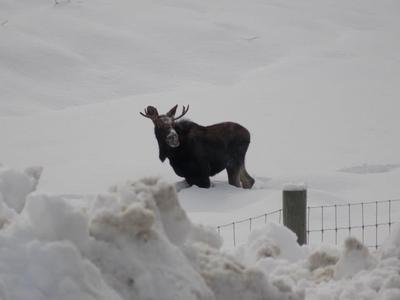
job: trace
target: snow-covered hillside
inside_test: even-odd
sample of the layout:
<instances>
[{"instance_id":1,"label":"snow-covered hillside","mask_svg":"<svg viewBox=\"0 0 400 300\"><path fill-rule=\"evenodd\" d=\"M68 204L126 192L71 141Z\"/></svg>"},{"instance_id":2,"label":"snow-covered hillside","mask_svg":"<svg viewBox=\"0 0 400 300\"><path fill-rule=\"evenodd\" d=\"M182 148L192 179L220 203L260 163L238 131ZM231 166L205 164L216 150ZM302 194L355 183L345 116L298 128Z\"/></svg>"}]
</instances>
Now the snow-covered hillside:
<instances>
[{"instance_id":1,"label":"snow-covered hillside","mask_svg":"<svg viewBox=\"0 0 400 300\"><path fill-rule=\"evenodd\" d=\"M196 221L216 225L280 208L281 188L287 182L306 182L309 188L309 200L312 205L393 199L399 198L398 182L400 178L398 126L400 63L398 56L400 46L399 1L344 1L313 0L300 3L292 0L270 1L200 1L196 0L138 1L61 1L55 6L53 1L1 0L0 5L0 79L0 110L1 162L21 169L28 165L40 165L45 168L39 190L66 194L97 193L110 183L130 178L159 175L171 182L179 181L167 163L163 165L157 160L157 147L150 122L138 114L149 104L156 105L162 113L177 104L190 104L189 118L201 124L210 124L227 120L239 122L248 128L253 136L247 158L248 171L258 180L254 191L239 191L226 185L226 174L218 175L214 181L216 188L210 191L202 191L195 188L181 192L182 204Z\"/></svg>"},{"instance_id":2,"label":"snow-covered hillside","mask_svg":"<svg viewBox=\"0 0 400 300\"><path fill-rule=\"evenodd\" d=\"M208 190L193 187L179 192L180 203L192 222L215 226L281 208L281 188L288 183L305 183L308 187L309 205L318 205L399 199L400 165L399 112L400 80L400 2L396 0L250 0L112 0L48 0L0 0L0 163L21 170L30 165L42 166L29 169L23 174L8 169L0 183L2 198L0 226L7 225L0 232L5 244L18 250L1 252L0 270L8 272L10 265L1 263L23 257L13 270L18 278L26 263L39 257L54 257L47 262L33 263L31 272L16 283L23 294L36 273L45 274L60 257L70 255L76 266L37 283L38 290L46 290L52 279L65 282L45 296L54 298L61 291L87 291L89 299L116 299L127 296L115 293L118 278L108 275L112 267L124 265L124 258L101 267L90 253L83 251L80 243L92 243L93 235L88 233L97 214L89 208L111 183L157 176L169 183L180 181L168 164L161 164L151 122L138 114L149 104L164 112L176 104L191 104L187 118L205 125L228 120L240 123L251 131L252 140L247 156L247 168L256 181L255 189L243 190L228 186L225 172L213 178L214 187ZM372 291L363 296L351 285L372 286L386 282L384 287L396 287L398 278L384 275L382 280L368 272L354 275L357 282L334 278L321 289L315 289L315 277L304 283L300 278L314 275L300 266L298 277L282 281L282 288L309 299L378 299ZM285 229L269 227L252 237L234 257L246 268L255 264L261 270L272 268L276 277L286 276L294 265L273 261L258 263L255 254L263 234L270 236ZM193 286L196 295L207 298L227 292L203 278L207 286ZM191 262L187 267L197 270L194 261L208 263L203 257L204 251L196 247L190 255L181 249L169 248ZM39 219L48 210L53 211L54 231L50 233ZM38 196L38 205L29 204L23 209L26 195L36 187L39 195L48 194L57 196ZM85 231L78 239L62 226L71 222L70 217L77 222L76 232ZM390 261L374 255L376 272L391 265ZM383 294L373 288L381 299L398 299L396 292ZM46 245L59 239L59 229L69 245ZM0 298L24 300L24 294L18 295L0 294ZM391 214L394 221L400 220L400 207L393 207ZM251 273L255 282L275 282ZM195 282L199 274L191 270L187 280ZM210 252L218 257L232 261L217 249ZM161 243L176 243L161 233ZM79 283L89 272L94 281ZM312 250L305 250L302 261L309 259ZM117 214L109 217L119 224L121 216ZM398 245L395 235L388 248ZM343 284L348 286L347 292L339 295ZM93 288L102 292L102 297L92 294ZM29 246L37 238L46 242ZM36 214L38 223L27 220ZM107 208L109 202L105 200L99 207ZM0 282L0 292L9 284ZM329 269L322 277L334 275ZM116 189L112 197L121 198ZM154 225L160 217L155 212ZM223 236L227 247L229 236ZM339 262L347 262L341 255ZM346 249L356 244L349 242ZM126 254L126 259L137 259Z\"/></svg>"}]
</instances>

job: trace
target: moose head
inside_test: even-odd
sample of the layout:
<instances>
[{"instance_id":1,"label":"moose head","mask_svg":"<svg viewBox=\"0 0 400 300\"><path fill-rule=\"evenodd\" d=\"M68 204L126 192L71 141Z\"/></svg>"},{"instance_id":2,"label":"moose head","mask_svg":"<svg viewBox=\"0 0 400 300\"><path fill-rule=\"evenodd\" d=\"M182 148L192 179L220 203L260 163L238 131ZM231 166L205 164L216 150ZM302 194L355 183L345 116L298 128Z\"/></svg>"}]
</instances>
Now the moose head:
<instances>
[{"instance_id":1,"label":"moose head","mask_svg":"<svg viewBox=\"0 0 400 300\"><path fill-rule=\"evenodd\" d=\"M156 108L152 106L148 106L144 111L144 113L140 112L141 115L152 120L154 124L155 128L155 132L157 139L165 142L169 147L174 148L179 147L180 143L178 134L175 129L175 121L181 118L186 114L189 109L189 104L187 107L183 106L182 113L177 117L175 117L178 105L175 105L172 109L165 114L159 115L159 114Z\"/></svg>"}]
</instances>

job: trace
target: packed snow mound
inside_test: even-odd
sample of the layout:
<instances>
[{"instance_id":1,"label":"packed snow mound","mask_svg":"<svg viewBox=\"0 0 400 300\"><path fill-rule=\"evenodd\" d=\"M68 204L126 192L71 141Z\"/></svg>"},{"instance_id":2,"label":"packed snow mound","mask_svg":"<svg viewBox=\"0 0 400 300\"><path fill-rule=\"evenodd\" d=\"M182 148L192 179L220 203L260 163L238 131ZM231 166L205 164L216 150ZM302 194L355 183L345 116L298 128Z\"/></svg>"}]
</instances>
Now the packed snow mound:
<instances>
[{"instance_id":1,"label":"packed snow mound","mask_svg":"<svg viewBox=\"0 0 400 300\"><path fill-rule=\"evenodd\" d=\"M268 289L268 281L262 272L252 270L240 265L234 257L223 254L219 249L222 243L215 230L191 223L178 201L177 194L174 187L157 179L146 179L135 182L128 182L112 187L109 193L99 195L95 199L83 196L72 201L66 197L55 195L29 194L20 202L24 204L21 213L15 211L14 217L0 232L0 243L4 246L0 254L0 295L5 299L28 299L207 299L257 299L267 299L273 291ZM3 202L5 208L12 210L7 203ZM15 173L21 176L25 173Z\"/></svg>"},{"instance_id":2,"label":"packed snow mound","mask_svg":"<svg viewBox=\"0 0 400 300\"><path fill-rule=\"evenodd\" d=\"M380 252L370 253L367 248L354 238L349 238L345 243L343 251L332 246L310 247L297 245L295 235L280 225L270 224L250 235L248 243L229 253L221 248L222 242L215 230L191 222L180 205L175 188L156 178L145 179L135 182L130 181L111 187L109 192L93 197L86 196L76 197L72 200L65 196L33 193L42 169L34 168L22 172L6 169L1 174L1 216L3 224L0 228L0 300L88 299L126 300L131 299L234 300L244 299L301 300L305 299L320 300L371 299L392 300L400 298L400 261L398 251L400 228L396 228ZM15 203L11 199L17 202L22 211L15 210Z\"/></svg>"},{"instance_id":3,"label":"packed snow mound","mask_svg":"<svg viewBox=\"0 0 400 300\"><path fill-rule=\"evenodd\" d=\"M2 247L0 257L1 261L0 272L0 298L3 300L17 300L21 299L43 300L47 299L72 300L78 299L87 300L122 300L112 289L110 289L104 281L100 272L93 264L82 256L74 245L68 241L58 242L51 242L45 243L31 239L23 238L21 232L16 236L9 236L2 234L0 238Z\"/></svg>"},{"instance_id":4,"label":"packed snow mound","mask_svg":"<svg viewBox=\"0 0 400 300\"><path fill-rule=\"evenodd\" d=\"M0 166L0 198L11 208L20 213L25 204L25 200L27 195L36 189L42 172L42 167L31 167L27 168L24 172L19 172L15 170Z\"/></svg>"},{"instance_id":5,"label":"packed snow mound","mask_svg":"<svg viewBox=\"0 0 400 300\"><path fill-rule=\"evenodd\" d=\"M345 248L341 257L336 265L335 274L335 278L339 279L356 274L362 270L366 270L371 269L375 267L376 263L375 259L370 255L368 248L355 238L347 238L344 245Z\"/></svg>"},{"instance_id":6,"label":"packed snow mound","mask_svg":"<svg viewBox=\"0 0 400 300\"><path fill-rule=\"evenodd\" d=\"M263 272L272 288L277 288L279 296L272 297L271 299L280 299L286 292L287 298L282 299L332 300L369 299L389 300L400 299L400 259L391 251L396 248L398 238L392 238L387 241L384 248L390 249L385 258L378 252L372 253L360 242L352 237L346 239L342 252L332 246L322 245L316 248L304 246L301 252L298 246L292 249L298 254L297 260L293 261L280 255L280 248L272 236L266 240L267 232L276 232L285 230L268 225L263 230L259 230L250 237L248 242L239 249L237 257L242 263L247 262L246 266ZM260 257L259 252L268 254ZM263 243L254 241L264 241ZM278 237L282 240L283 236Z\"/></svg>"},{"instance_id":7,"label":"packed snow mound","mask_svg":"<svg viewBox=\"0 0 400 300\"><path fill-rule=\"evenodd\" d=\"M216 299L228 299L232 300L251 299L286 299L286 294L277 292L279 291L269 283L266 276L259 269L246 267L240 263L232 256L209 247L204 244L198 243L187 246L185 252L195 268L202 276L205 281L214 293ZM290 295L291 299L297 299Z\"/></svg>"},{"instance_id":8,"label":"packed snow mound","mask_svg":"<svg viewBox=\"0 0 400 300\"><path fill-rule=\"evenodd\" d=\"M270 223L262 229L253 231L250 235L246 245L238 248L237 255L242 257L242 260L247 264L253 264L265 257L270 257L278 259L284 259L293 262L306 258L306 253L304 248L300 247L296 241L297 237L293 232L286 228L274 223Z\"/></svg>"},{"instance_id":9,"label":"packed snow mound","mask_svg":"<svg viewBox=\"0 0 400 300\"><path fill-rule=\"evenodd\" d=\"M391 234L385 242L382 247L381 252L383 257L385 258L396 257L400 259L400 224L397 224L393 229Z\"/></svg>"}]
</instances>

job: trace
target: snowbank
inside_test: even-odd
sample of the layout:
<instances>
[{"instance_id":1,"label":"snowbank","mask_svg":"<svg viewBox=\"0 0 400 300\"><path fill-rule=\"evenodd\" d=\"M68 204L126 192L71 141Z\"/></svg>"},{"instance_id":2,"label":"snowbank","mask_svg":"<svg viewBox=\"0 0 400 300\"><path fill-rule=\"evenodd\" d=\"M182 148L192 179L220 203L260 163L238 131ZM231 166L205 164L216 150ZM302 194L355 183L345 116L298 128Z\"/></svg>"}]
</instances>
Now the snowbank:
<instances>
[{"instance_id":1,"label":"snowbank","mask_svg":"<svg viewBox=\"0 0 400 300\"><path fill-rule=\"evenodd\" d=\"M41 299L105 299L109 300L136 299L222 299L293 299L377 299L392 300L400 298L400 264L398 248L400 227L396 229L379 253L370 253L366 247L352 237L347 240L342 252L335 248L325 246L315 249L297 246L295 235L281 225L271 224L251 234L248 242L229 254L221 250L222 241L213 229L193 224L179 204L175 188L157 179L146 179L136 182L128 182L112 187L108 193L99 195L95 198L77 197L72 201L64 196L32 194L40 176L41 168L20 172L3 168L0 174L0 213L2 224L0 231L0 300Z\"/></svg>"},{"instance_id":2,"label":"snowbank","mask_svg":"<svg viewBox=\"0 0 400 300\"><path fill-rule=\"evenodd\" d=\"M392 233L383 245L381 251L382 255L384 258L395 257L400 258L400 226L398 223L393 230Z\"/></svg>"},{"instance_id":3,"label":"snowbank","mask_svg":"<svg viewBox=\"0 0 400 300\"><path fill-rule=\"evenodd\" d=\"M39 181L42 171L42 167L32 167L28 168L23 172L18 172L12 169L9 169L0 165L0 187L1 195L2 199L8 207L13 209L20 213L25 203L26 196L35 190Z\"/></svg>"},{"instance_id":4,"label":"snowbank","mask_svg":"<svg viewBox=\"0 0 400 300\"><path fill-rule=\"evenodd\" d=\"M1 201L5 212L14 211L14 215L0 233L0 242L3 246L0 255L0 295L6 300L31 299L214 299L244 299L265 299L269 294L268 283L261 271L252 271L241 265L232 257L220 252L221 241L216 232L205 227L192 224L179 204L175 188L157 179L146 179L136 182L130 182L112 187L109 193L100 195L94 199L82 197L73 201L62 196L31 194L24 198L16 198L22 210L19 214L8 206L9 202ZM24 190L26 183L25 173L13 171L15 175L11 185L15 191ZM1 193L7 193L9 185L2 185Z\"/></svg>"},{"instance_id":5,"label":"snowbank","mask_svg":"<svg viewBox=\"0 0 400 300\"><path fill-rule=\"evenodd\" d=\"M305 247L301 248L295 242L295 237L286 229L274 224L269 224L266 228L253 233L250 237L248 243L237 250L237 257L248 266L263 271L270 284L278 289L280 293L287 293L293 299L321 300L374 299L389 300L400 299L400 264L398 247L400 228L397 228L385 244L380 252L372 253L357 239L350 237L346 240L342 251L332 246L323 245L315 249Z\"/></svg>"}]
</instances>

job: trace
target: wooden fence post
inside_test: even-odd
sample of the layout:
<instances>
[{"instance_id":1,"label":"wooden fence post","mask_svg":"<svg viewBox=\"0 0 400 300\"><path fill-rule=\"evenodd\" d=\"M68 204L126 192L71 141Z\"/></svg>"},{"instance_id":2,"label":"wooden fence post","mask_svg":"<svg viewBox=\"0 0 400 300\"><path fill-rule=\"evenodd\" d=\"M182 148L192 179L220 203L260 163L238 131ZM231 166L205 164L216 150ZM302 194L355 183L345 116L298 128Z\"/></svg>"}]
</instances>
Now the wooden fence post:
<instances>
[{"instance_id":1,"label":"wooden fence post","mask_svg":"<svg viewBox=\"0 0 400 300\"><path fill-rule=\"evenodd\" d=\"M283 224L291 230L297 235L298 240L297 240L300 245L307 244L307 223L306 219L307 201L307 188L303 185L286 185L283 190Z\"/></svg>"}]
</instances>

